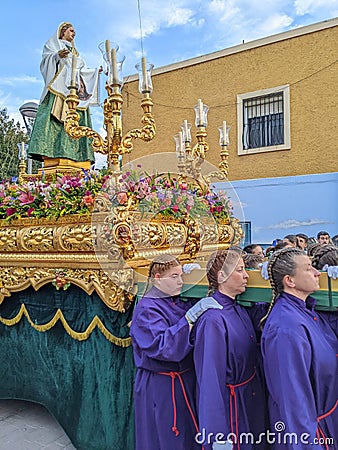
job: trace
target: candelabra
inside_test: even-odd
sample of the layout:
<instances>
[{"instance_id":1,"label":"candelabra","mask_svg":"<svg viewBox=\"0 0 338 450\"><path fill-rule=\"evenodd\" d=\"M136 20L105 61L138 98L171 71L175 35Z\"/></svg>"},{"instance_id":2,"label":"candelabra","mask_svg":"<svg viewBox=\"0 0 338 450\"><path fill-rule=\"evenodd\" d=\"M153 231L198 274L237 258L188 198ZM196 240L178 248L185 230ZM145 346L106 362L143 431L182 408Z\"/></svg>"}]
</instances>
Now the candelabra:
<instances>
[{"instance_id":1,"label":"candelabra","mask_svg":"<svg viewBox=\"0 0 338 450\"><path fill-rule=\"evenodd\" d=\"M18 178L19 184L22 184L27 176L26 170L26 166L27 152L28 145L23 142L17 144L18 148L19 168L19 176Z\"/></svg>"},{"instance_id":2,"label":"candelabra","mask_svg":"<svg viewBox=\"0 0 338 450\"><path fill-rule=\"evenodd\" d=\"M230 126L227 126L225 120L219 128L220 138L219 142L221 147L220 156L221 160L218 166L219 170L207 174L202 176L201 171L209 146L206 140L207 134L206 130L207 124L207 116L209 108L199 99L197 104L194 108L195 112L195 124L197 128L196 137L197 142L192 149L191 144L192 141L191 132L192 125L185 120L181 126L181 130L174 138L176 145L176 153L178 161L178 170L182 177L191 176L200 183L204 184L209 182L212 176L222 180L227 179L228 173L228 161L229 153L227 148L229 144L229 136Z\"/></svg>"},{"instance_id":3,"label":"candelabra","mask_svg":"<svg viewBox=\"0 0 338 450\"><path fill-rule=\"evenodd\" d=\"M107 155L107 166L111 174L118 174L120 167L120 161L123 155L132 151L133 147L133 141L138 138L146 142L150 141L154 138L156 131L156 127L152 112L153 103L150 97L152 90L151 72L154 66L146 63L145 57L142 57L141 64L135 65L139 72L139 90L143 97L141 101L141 106L143 110L143 115L141 119L142 128L138 128L130 130L123 136L122 129L122 110L123 98L121 93L122 79L121 73L124 56L119 58L117 54L119 46L107 40L99 46L107 65L107 72L108 78L106 84L107 97L104 102L103 112L104 116L104 127L106 131L106 137L104 138L97 132L91 128L79 125L79 115L76 110L79 103L76 82L76 55L73 54L73 59L70 92L66 99L68 107L68 112L65 121L65 129L67 134L74 139L85 137L92 139L92 147L95 152Z\"/></svg>"}]
</instances>

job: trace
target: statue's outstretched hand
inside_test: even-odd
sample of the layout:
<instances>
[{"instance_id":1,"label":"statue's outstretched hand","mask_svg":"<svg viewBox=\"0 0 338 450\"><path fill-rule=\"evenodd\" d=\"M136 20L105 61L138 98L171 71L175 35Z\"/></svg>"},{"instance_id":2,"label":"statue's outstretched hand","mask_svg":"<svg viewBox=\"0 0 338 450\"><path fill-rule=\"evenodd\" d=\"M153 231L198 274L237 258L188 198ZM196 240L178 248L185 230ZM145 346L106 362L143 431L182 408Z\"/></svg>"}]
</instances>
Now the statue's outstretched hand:
<instances>
[{"instance_id":1,"label":"statue's outstretched hand","mask_svg":"<svg viewBox=\"0 0 338 450\"><path fill-rule=\"evenodd\" d=\"M59 50L58 53L59 57L61 58L65 58L69 55L70 51L67 49L61 49L63 50Z\"/></svg>"}]
</instances>

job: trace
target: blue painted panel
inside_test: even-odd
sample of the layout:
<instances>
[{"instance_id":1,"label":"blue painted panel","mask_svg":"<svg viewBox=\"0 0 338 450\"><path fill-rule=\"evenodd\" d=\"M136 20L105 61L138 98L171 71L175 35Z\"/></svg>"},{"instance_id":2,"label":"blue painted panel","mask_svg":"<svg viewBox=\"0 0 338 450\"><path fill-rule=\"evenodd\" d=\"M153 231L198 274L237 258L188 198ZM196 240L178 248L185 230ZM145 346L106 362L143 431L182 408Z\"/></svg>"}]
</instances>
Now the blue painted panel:
<instances>
[{"instance_id":1,"label":"blue painted panel","mask_svg":"<svg viewBox=\"0 0 338 450\"><path fill-rule=\"evenodd\" d=\"M252 242L257 242L269 244L276 238L282 238L288 234L304 233L310 236L316 236L319 231L323 230L328 231L331 236L338 234L338 172L333 173L313 174L299 176L244 180L227 183L215 183L216 188L226 190L232 198L235 216L245 221L251 221L252 233Z\"/></svg>"}]
</instances>

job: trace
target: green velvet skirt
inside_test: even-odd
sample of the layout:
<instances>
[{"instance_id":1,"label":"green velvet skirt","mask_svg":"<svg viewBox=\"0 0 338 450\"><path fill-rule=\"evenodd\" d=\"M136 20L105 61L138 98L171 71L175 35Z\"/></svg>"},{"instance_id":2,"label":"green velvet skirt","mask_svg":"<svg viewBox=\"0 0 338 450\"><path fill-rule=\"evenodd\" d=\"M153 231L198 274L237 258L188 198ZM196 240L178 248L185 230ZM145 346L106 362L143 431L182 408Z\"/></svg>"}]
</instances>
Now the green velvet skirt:
<instances>
[{"instance_id":1,"label":"green velvet skirt","mask_svg":"<svg viewBox=\"0 0 338 450\"><path fill-rule=\"evenodd\" d=\"M119 313L108 308L95 292L90 296L73 284L65 291L56 289L50 283L36 291L31 287L24 291L14 293L0 304L0 316L2 320L15 318L9 326L0 321L0 399L19 399L31 401L41 404L52 414L63 428L77 450L134 450L134 424L133 389L135 370L132 347L123 347L110 341L108 335L127 340L129 336L129 322L132 316L132 307L125 313ZM106 330L106 336L97 326L91 331L90 325L95 317L99 318ZM31 322L24 316L17 320L18 314L24 304ZM58 312L63 314L63 322L53 320Z\"/></svg>"},{"instance_id":2,"label":"green velvet skirt","mask_svg":"<svg viewBox=\"0 0 338 450\"><path fill-rule=\"evenodd\" d=\"M48 92L42 103L39 106L33 128L29 143L28 152L28 156L36 160L42 161L43 157L56 158L68 158L78 162L87 161L95 162L94 153L91 146L91 140L85 137L75 140L69 137L64 130L64 124L60 122L51 115L51 112L55 97L51 92ZM89 108L83 111L77 110L80 116L79 125L84 126L92 127Z\"/></svg>"}]
</instances>

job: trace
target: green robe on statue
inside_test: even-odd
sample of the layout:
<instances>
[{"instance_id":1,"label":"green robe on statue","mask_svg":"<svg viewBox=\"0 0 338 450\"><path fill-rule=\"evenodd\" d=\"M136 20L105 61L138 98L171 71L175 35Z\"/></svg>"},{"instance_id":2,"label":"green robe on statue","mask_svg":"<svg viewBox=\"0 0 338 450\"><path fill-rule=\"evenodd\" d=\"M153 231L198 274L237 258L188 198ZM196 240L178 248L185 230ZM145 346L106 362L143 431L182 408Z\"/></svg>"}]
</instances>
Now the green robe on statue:
<instances>
[{"instance_id":1,"label":"green robe on statue","mask_svg":"<svg viewBox=\"0 0 338 450\"><path fill-rule=\"evenodd\" d=\"M31 158L42 161L43 156L51 158L68 158L77 161L89 161L94 162L95 159L90 140L84 137L77 140L70 138L65 132L63 123L59 121L50 114L54 103L55 95L49 92L39 106L30 139L28 153ZM77 110L80 116L79 125L92 128L90 113L89 108L85 110Z\"/></svg>"},{"instance_id":2,"label":"green robe on statue","mask_svg":"<svg viewBox=\"0 0 338 450\"><path fill-rule=\"evenodd\" d=\"M84 137L74 140L66 134L64 127L67 106L65 100L68 95L71 82L76 83L79 102L77 111L80 116L79 125L92 128L89 105L98 105L98 85L99 69L88 69L85 62L75 47L73 41L69 41L69 36L65 33L67 29L71 29L75 35L72 25L68 22L63 22L44 46L40 68L45 83L30 139L27 155L33 159L41 161L45 158L61 158L73 160L77 162L89 162L93 163L95 159L90 139Z\"/></svg>"}]
</instances>

